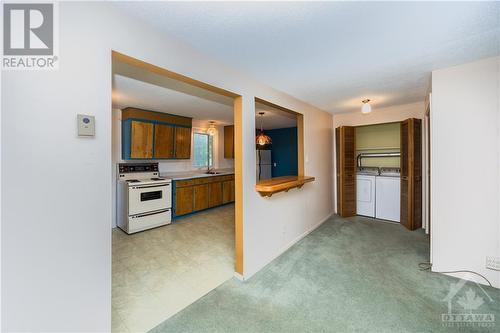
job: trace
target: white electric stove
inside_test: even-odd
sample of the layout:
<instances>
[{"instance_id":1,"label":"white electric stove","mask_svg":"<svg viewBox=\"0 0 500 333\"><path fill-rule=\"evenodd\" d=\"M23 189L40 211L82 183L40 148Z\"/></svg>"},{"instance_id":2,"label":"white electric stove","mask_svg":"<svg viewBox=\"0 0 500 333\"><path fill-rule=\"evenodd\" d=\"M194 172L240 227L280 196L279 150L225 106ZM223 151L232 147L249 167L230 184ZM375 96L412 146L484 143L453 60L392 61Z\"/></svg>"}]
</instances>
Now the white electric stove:
<instances>
[{"instance_id":1,"label":"white electric stove","mask_svg":"<svg viewBox=\"0 0 500 333\"><path fill-rule=\"evenodd\" d=\"M117 226L129 234L164 225L171 223L172 191L171 180L159 177L158 163L120 163L118 166L117 199Z\"/></svg>"}]
</instances>

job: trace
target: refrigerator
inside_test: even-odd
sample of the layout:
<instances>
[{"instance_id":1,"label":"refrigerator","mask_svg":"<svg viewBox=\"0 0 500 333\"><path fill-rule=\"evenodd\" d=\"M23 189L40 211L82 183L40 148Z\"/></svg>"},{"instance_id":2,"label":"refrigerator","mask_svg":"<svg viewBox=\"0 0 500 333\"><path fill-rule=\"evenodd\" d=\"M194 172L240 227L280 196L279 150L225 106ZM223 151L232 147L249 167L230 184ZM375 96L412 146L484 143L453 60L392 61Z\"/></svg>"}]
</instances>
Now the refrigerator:
<instances>
[{"instance_id":1,"label":"refrigerator","mask_svg":"<svg viewBox=\"0 0 500 333\"><path fill-rule=\"evenodd\" d=\"M262 180L272 178L272 167L271 150L257 150L256 153L256 176L257 180Z\"/></svg>"}]
</instances>

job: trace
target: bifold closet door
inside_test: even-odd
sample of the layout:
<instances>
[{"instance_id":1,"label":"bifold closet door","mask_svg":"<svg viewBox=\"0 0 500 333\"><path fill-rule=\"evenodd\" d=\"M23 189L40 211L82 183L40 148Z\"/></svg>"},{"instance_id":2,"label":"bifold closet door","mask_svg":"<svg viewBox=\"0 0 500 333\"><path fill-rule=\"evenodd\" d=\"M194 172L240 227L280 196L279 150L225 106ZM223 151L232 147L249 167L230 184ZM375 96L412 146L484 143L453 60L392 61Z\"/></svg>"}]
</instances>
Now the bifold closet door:
<instances>
[{"instance_id":1,"label":"bifold closet door","mask_svg":"<svg viewBox=\"0 0 500 333\"><path fill-rule=\"evenodd\" d=\"M336 145L336 161L337 207L337 212L340 216L345 217L356 216L356 173L355 140L355 127L347 126L342 126L335 129Z\"/></svg>"},{"instance_id":2,"label":"bifold closet door","mask_svg":"<svg viewBox=\"0 0 500 333\"><path fill-rule=\"evenodd\" d=\"M400 223L410 230L421 228L422 224L422 134L421 119L411 118L401 122L401 176L401 212Z\"/></svg>"}]
</instances>

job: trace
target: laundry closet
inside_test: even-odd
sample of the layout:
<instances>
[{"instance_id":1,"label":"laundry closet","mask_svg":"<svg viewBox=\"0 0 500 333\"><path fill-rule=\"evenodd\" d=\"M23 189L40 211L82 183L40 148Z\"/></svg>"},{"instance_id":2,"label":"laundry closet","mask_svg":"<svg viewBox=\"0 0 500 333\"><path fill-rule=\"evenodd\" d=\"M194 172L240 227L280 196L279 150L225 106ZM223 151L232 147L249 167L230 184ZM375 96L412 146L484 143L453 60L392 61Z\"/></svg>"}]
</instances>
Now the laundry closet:
<instances>
[{"instance_id":1,"label":"laundry closet","mask_svg":"<svg viewBox=\"0 0 500 333\"><path fill-rule=\"evenodd\" d=\"M347 217L358 215L399 223L411 230L419 229L422 224L422 171L421 120L412 118L401 122L397 122L359 126L343 126L336 128L337 211L340 216Z\"/></svg>"}]
</instances>

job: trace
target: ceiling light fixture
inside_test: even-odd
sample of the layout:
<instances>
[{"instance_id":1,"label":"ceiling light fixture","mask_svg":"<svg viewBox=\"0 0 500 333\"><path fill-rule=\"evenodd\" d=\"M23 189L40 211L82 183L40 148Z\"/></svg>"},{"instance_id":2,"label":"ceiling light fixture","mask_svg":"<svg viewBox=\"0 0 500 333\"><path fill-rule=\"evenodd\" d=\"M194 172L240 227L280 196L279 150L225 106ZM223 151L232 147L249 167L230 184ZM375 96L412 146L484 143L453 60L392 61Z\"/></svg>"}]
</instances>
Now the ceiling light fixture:
<instances>
[{"instance_id":1,"label":"ceiling light fixture","mask_svg":"<svg viewBox=\"0 0 500 333\"><path fill-rule=\"evenodd\" d=\"M367 114L371 112L372 111L371 106L369 103L370 101L370 99L366 99L362 101L363 105L362 106L361 111L363 114Z\"/></svg>"},{"instance_id":2,"label":"ceiling light fixture","mask_svg":"<svg viewBox=\"0 0 500 333\"><path fill-rule=\"evenodd\" d=\"M208 122L210 123L209 127L206 132L208 134L211 136L214 136L216 133L215 122L213 121Z\"/></svg>"},{"instance_id":3,"label":"ceiling light fixture","mask_svg":"<svg viewBox=\"0 0 500 333\"><path fill-rule=\"evenodd\" d=\"M260 132L257 136L256 138L256 142L258 149L262 149L267 148L272 144L272 140L269 136L265 134L263 130L262 119L265 113L263 112L259 112L260 120L261 118L260 125Z\"/></svg>"}]
</instances>

